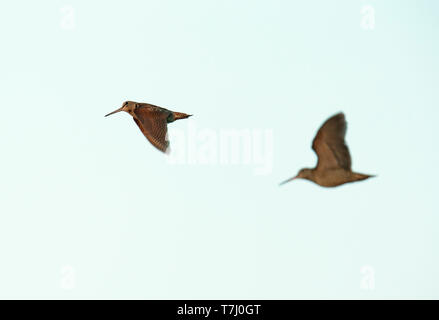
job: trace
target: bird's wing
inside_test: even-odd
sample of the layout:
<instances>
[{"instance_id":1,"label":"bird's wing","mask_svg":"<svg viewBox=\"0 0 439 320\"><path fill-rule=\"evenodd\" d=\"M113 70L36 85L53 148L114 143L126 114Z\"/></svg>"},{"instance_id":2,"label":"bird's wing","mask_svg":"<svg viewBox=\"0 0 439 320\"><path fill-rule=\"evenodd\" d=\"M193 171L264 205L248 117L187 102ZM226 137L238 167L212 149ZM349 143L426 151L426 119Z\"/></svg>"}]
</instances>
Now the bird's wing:
<instances>
[{"instance_id":1,"label":"bird's wing","mask_svg":"<svg viewBox=\"0 0 439 320\"><path fill-rule=\"evenodd\" d=\"M328 119L323 125L322 125L313 141L312 146L318 157L317 169L322 169L341 168L351 170L351 159L348 147L345 142L345 136L347 128L347 124L343 113L339 113Z\"/></svg>"},{"instance_id":2,"label":"bird's wing","mask_svg":"<svg viewBox=\"0 0 439 320\"><path fill-rule=\"evenodd\" d=\"M163 108L157 107L156 106L142 105L135 109L133 118L136 123L142 132L149 141L158 149L163 152L166 152L169 146L169 142L167 136L167 118L172 112Z\"/></svg>"}]
</instances>

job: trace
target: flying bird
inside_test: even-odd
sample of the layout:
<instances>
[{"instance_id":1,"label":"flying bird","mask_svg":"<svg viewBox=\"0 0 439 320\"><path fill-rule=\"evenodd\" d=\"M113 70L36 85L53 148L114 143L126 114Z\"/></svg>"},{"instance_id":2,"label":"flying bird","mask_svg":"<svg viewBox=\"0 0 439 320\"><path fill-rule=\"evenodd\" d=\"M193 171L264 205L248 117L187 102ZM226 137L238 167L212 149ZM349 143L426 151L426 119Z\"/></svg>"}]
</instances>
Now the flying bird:
<instances>
[{"instance_id":1,"label":"flying bird","mask_svg":"<svg viewBox=\"0 0 439 320\"><path fill-rule=\"evenodd\" d=\"M289 179L281 183L281 185L296 179L306 179L312 181L317 184L324 187L335 187L346 183L364 180L374 176L351 171L351 158L348 147L345 142L345 136L347 128L347 124L343 113L338 113L330 118L322 125L314 139L312 144L312 148L317 155L318 159L316 167L311 169L307 168L301 169L296 176Z\"/></svg>"},{"instance_id":2,"label":"flying bird","mask_svg":"<svg viewBox=\"0 0 439 320\"><path fill-rule=\"evenodd\" d=\"M140 103L132 101L125 101L122 106L122 107L104 116L106 117L117 112L124 111L130 114L144 135L150 142L153 145L159 150L163 152L169 152L169 143L167 135L167 123L170 123L180 119L184 119L193 116L184 113L174 112L167 109L146 103Z\"/></svg>"}]
</instances>

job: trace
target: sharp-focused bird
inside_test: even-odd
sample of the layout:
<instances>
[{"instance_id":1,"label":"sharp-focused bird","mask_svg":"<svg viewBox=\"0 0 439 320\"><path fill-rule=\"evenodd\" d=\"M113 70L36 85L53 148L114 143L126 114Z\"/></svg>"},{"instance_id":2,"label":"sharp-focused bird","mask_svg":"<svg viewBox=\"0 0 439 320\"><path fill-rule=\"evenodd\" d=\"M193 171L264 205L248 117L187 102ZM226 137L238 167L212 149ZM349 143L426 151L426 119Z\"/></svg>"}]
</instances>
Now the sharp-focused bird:
<instances>
[{"instance_id":1,"label":"sharp-focused bird","mask_svg":"<svg viewBox=\"0 0 439 320\"><path fill-rule=\"evenodd\" d=\"M117 112L124 111L130 114L146 138L159 150L163 152L169 152L169 143L167 135L167 123L174 122L175 120L184 119L193 116L183 113L175 112L153 105L145 103L139 103L132 101L125 101L122 106L122 107L104 116L106 117Z\"/></svg>"},{"instance_id":2,"label":"sharp-focused bird","mask_svg":"<svg viewBox=\"0 0 439 320\"><path fill-rule=\"evenodd\" d=\"M318 157L317 165L314 169L307 168L301 169L296 176L289 179L281 183L281 185L286 183L295 179L306 179L312 181L317 184L324 187L335 187L346 183L364 180L374 176L351 171L351 158L348 147L345 142L345 136L347 128L345 117L343 113L338 113L330 118L322 125L312 143L312 148L316 153Z\"/></svg>"}]
</instances>

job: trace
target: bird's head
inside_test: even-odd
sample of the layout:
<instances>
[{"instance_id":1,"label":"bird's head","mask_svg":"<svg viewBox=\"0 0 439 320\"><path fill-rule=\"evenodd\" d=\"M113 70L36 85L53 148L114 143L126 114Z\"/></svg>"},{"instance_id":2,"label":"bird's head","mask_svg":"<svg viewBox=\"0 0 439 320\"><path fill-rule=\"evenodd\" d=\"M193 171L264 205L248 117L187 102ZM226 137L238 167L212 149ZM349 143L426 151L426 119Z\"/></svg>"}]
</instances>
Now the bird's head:
<instances>
[{"instance_id":1,"label":"bird's head","mask_svg":"<svg viewBox=\"0 0 439 320\"><path fill-rule=\"evenodd\" d=\"M304 168L300 170L299 171L295 178L297 179L298 178L303 179L307 179L309 180L312 176L312 170L308 168Z\"/></svg>"},{"instance_id":2,"label":"bird's head","mask_svg":"<svg viewBox=\"0 0 439 320\"><path fill-rule=\"evenodd\" d=\"M131 114L133 114L132 113L136 107L136 102L130 101L125 101L120 108L114 111L109 113L110 114L105 115L105 117L118 112L123 111L127 112Z\"/></svg>"},{"instance_id":3,"label":"bird's head","mask_svg":"<svg viewBox=\"0 0 439 320\"><path fill-rule=\"evenodd\" d=\"M302 179L313 180L313 173L312 169L306 168L302 168L304 169L299 170L298 174L295 176L291 178L280 183L280 185L282 185L293 180L298 179Z\"/></svg>"}]
</instances>

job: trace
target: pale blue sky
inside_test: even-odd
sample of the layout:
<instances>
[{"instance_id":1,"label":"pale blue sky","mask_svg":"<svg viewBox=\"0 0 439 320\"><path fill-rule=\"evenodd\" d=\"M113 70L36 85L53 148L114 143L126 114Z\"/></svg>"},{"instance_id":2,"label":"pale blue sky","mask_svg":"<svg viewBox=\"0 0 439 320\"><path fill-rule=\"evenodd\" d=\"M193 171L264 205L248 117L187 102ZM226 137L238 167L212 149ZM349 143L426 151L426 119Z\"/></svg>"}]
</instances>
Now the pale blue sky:
<instances>
[{"instance_id":1,"label":"pale blue sky","mask_svg":"<svg viewBox=\"0 0 439 320\"><path fill-rule=\"evenodd\" d=\"M436 182L439 178L437 141L439 49L439 4L433 1L237 1L233 0L148 1L17 1L0 3L0 32L3 46L0 55L1 117L0 298L189 298L291 299L296 298L439 298L439 213ZM143 101L196 116L170 125L184 132L191 125L208 129L268 129L273 133L273 171L267 175L254 175L252 165L172 165L149 144L126 113L104 118L105 114L119 107L124 100ZM340 110L345 112L349 126L347 136L355 171L379 175L372 180L328 190L302 180L278 188L279 182L295 174L301 167L313 167L316 159L310 145L316 131L325 119ZM361 26L361 7L371 5L375 10L375 29L365 31ZM375 273L375 290L361 290L361 267L371 265ZM75 10L75 29L66 29L61 26L66 4Z\"/></svg>"}]
</instances>

